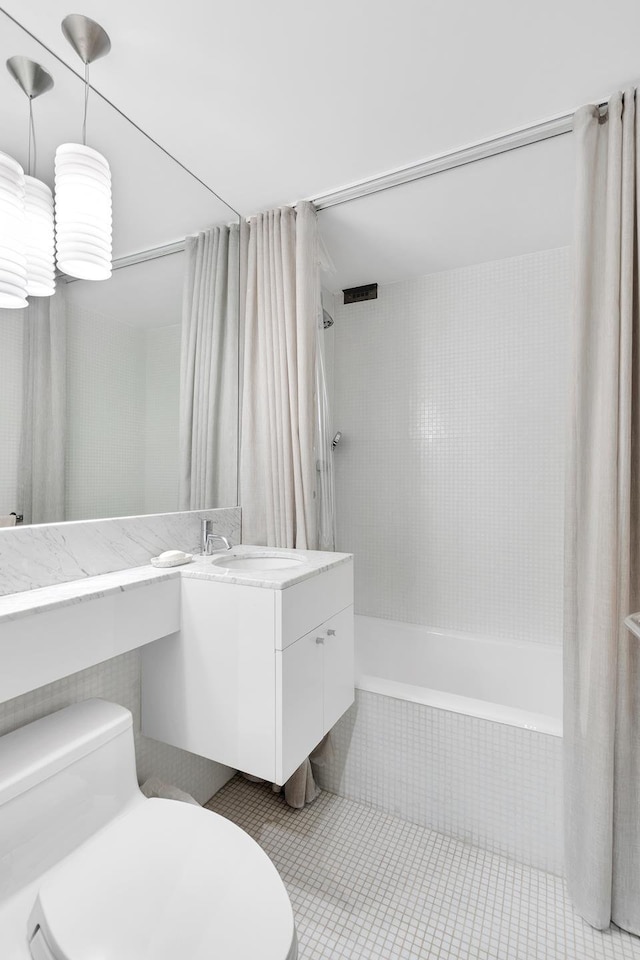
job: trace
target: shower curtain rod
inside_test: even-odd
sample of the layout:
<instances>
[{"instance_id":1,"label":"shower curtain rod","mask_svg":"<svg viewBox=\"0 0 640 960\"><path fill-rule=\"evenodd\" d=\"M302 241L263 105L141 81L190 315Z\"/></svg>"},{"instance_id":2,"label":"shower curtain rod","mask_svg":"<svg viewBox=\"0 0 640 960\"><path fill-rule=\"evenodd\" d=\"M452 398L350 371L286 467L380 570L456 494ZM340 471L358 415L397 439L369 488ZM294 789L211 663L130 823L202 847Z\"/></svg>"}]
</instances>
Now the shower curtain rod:
<instances>
[{"instance_id":1,"label":"shower curtain rod","mask_svg":"<svg viewBox=\"0 0 640 960\"><path fill-rule=\"evenodd\" d=\"M337 205L359 199L390 188L421 179L539 142L571 133L575 110L524 126L493 137L478 141L457 149L441 153L413 164L406 165L377 176L359 181L326 193L307 198L319 211ZM160 258L184 251L186 241L182 240L141 251L113 260L113 270ZM607 106L608 98L594 102L600 110ZM68 278L66 282L75 282L75 278Z\"/></svg>"},{"instance_id":2,"label":"shower curtain rod","mask_svg":"<svg viewBox=\"0 0 640 960\"><path fill-rule=\"evenodd\" d=\"M130 255L114 259L112 263L112 272L122 268L160 258L185 251L185 240L181 240L140 251ZM56 278L63 280L66 284L77 282L78 278L61 275Z\"/></svg>"},{"instance_id":3,"label":"shower curtain rod","mask_svg":"<svg viewBox=\"0 0 640 960\"><path fill-rule=\"evenodd\" d=\"M112 268L114 270L120 269L128 266L160 258L184 251L186 244L185 240L182 240L143 250L127 256L117 258L113 261Z\"/></svg>"},{"instance_id":4,"label":"shower curtain rod","mask_svg":"<svg viewBox=\"0 0 640 960\"><path fill-rule=\"evenodd\" d=\"M308 199L320 210L362 198L378 192L497 155L572 132L574 111L529 124L499 135L475 142L460 148L438 154L415 163L401 167L371 178L362 180ZM609 99L599 101L595 104L601 109L607 105Z\"/></svg>"}]
</instances>

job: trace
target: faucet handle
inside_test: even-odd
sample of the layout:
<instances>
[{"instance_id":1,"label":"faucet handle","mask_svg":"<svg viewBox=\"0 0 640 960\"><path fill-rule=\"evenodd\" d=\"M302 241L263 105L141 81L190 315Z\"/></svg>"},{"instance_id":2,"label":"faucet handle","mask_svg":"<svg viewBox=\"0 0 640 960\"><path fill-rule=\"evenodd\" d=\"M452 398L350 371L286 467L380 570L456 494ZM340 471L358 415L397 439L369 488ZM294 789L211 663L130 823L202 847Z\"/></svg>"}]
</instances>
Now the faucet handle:
<instances>
[{"instance_id":1,"label":"faucet handle","mask_svg":"<svg viewBox=\"0 0 640 960\"><path fill-rule=\"evenodd\" d=\"M210 534L212 527L212 520L207 518L201 518L200 535L200 551L203 555L207 553L207 539Z\"/></svg>"}]
</instances>

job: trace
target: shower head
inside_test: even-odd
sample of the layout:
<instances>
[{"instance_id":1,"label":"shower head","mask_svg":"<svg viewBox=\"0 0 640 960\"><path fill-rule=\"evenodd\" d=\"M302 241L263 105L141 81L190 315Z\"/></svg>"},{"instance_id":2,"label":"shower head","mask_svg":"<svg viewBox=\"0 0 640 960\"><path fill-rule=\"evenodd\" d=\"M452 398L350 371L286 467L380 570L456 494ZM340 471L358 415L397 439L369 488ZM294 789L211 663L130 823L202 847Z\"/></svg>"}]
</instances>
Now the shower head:
<instances>
[{"instance_id":1,"label":"shower head","mask_svg":"<svg viewBox=\"0 0 640 960\"><path fill-rule=\"evenodd\" d=\"M323 308L323 329L327 329L334 325L334 320L327 310Z\"/></svg>"},{"instance_id":2,"label":"shower head","mask_svg":"<svg viewBox=\"0 0 640 960\"><path fill-rule=\"evenodd\" d=\"M332 449L336 447L340 441L342 437L341 431L337 431L332 441Z\"/></svg>"}]
</instances>

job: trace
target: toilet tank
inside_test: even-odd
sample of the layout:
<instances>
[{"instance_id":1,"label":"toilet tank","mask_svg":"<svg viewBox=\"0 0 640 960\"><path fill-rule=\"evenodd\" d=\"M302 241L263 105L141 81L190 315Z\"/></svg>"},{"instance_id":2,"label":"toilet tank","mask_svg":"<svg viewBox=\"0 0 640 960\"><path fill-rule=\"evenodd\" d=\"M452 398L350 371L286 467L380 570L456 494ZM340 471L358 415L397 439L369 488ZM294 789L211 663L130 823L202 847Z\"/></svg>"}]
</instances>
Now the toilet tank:
<instances>
[{"instance_id":1,"label":"toilet tank","mask_svg":"<svg viewBox=\"0 0 640 960\"><path fill-rule=\"evenodd\" d=\"M133 805L145 801L137 785L131 712L121 706L93 698L73 705L18 729L0 738L0 899L7 897L47 870L101 828Z\"/></svg>"}]
</instances>

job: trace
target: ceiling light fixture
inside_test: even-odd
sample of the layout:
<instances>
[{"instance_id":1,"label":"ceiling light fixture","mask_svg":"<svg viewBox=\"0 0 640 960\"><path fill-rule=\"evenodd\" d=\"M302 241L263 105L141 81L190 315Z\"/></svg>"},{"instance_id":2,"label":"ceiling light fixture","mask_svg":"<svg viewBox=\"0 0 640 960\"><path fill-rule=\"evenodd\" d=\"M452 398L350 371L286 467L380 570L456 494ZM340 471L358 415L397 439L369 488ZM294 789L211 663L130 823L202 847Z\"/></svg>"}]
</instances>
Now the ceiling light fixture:
<instances>
[{"instance_id":1,"label":"ceiling light fixture","mask_svg":"<svg viewBox=\"0 0 640 960\"><path fill-rule=\"evenodd\" d=\"M109 37L102 27L94 21L81 15L71 14L62 21L62 32L85 65L85 89L82 143L65 143L57 148L55 163L56 222L56 248L57 264L61 272L80 279L97 280L109 279L112 272L112 227L111 176L109 164L102 154L86 145L87 112L89 93L89 65L109 52L111 46Z\"/></svg>"},{"instance_id":2,"label":"ceiling light fixture","mask_svg":"<svg viewBox=\"0 0 640 960\"><path fill-rule=\"evenodd\" d=\"M29 296L52 296L55 292L54 235L53 195L48 185L35 177L37 161L36 139L33 112L33 100L53 88L54 82L50 74L36 62L20 55L6 60L7 69L29 100L29 124L27 174L24 178L24 238L26 262L26 291Z\"/></svg>"}]
</instances>

